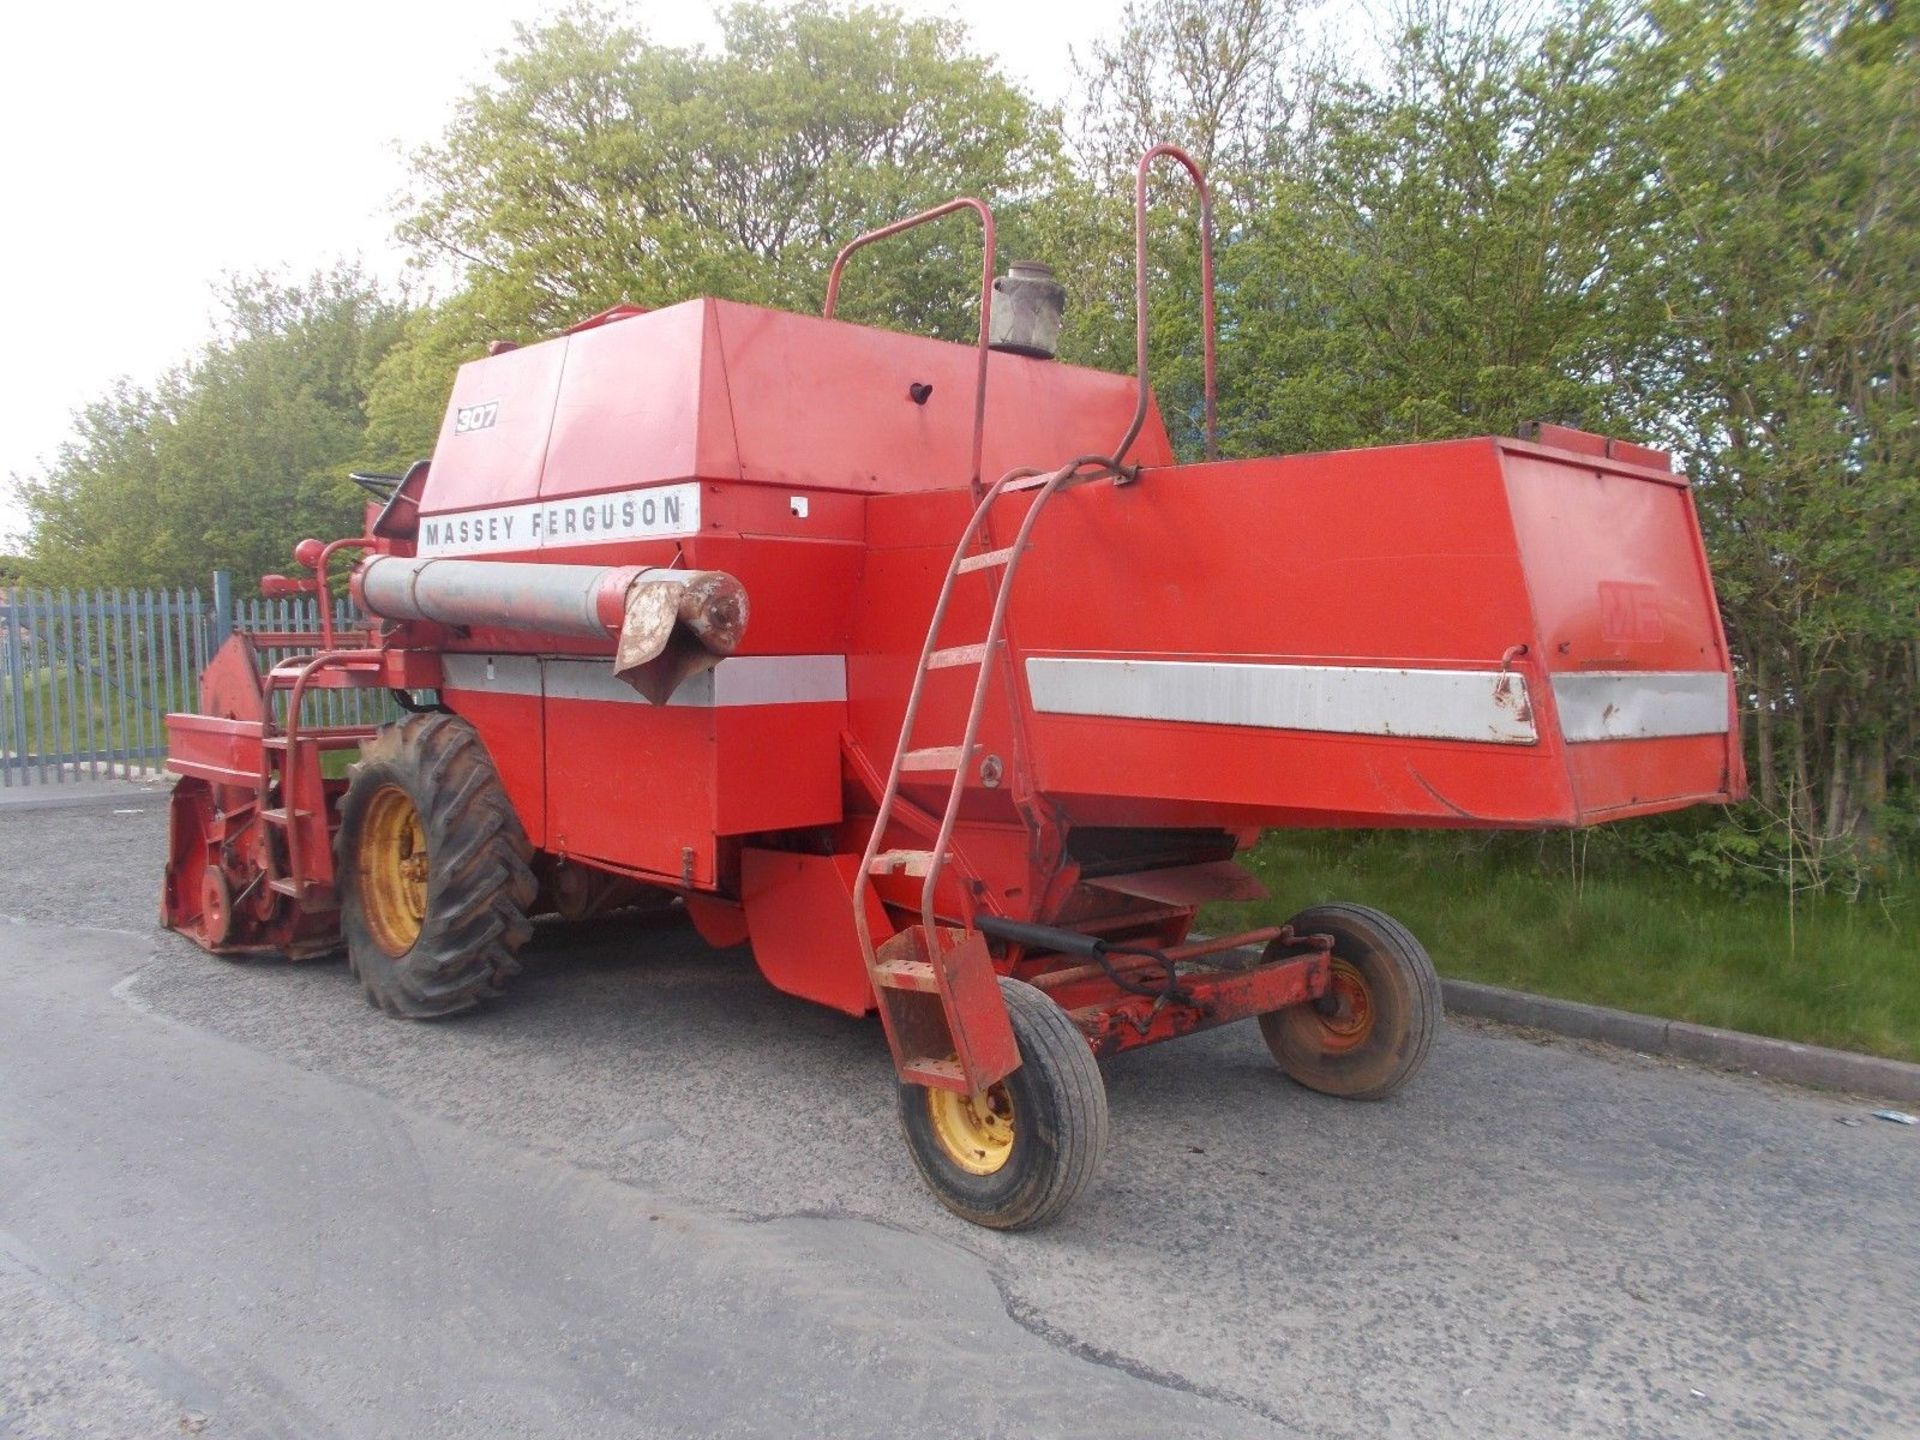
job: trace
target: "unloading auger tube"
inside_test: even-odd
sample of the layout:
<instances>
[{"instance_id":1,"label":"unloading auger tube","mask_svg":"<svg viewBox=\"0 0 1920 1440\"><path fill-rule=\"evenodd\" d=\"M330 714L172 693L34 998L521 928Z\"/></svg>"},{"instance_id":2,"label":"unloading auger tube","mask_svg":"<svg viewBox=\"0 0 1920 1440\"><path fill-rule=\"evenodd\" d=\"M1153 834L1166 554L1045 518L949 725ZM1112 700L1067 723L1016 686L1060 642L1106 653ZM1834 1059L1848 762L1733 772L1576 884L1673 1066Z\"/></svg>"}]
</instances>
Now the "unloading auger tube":
<instances>
[{"instance_id":1,"label":"unloading auger tube","mask_svg":"<svg viewBox=\"0 0 1920 1440\"><path fill-rule=\"evenodd\" d=\"M726 572L631 566L612 567L379 556L363 561L352 578L355 598L367 612L384 619L519 630L544 635L617 640L614 673L650 701L663 704L683 681L715 666L740 644L750 611L744 586Z\"/></svg>"}]
</instances>

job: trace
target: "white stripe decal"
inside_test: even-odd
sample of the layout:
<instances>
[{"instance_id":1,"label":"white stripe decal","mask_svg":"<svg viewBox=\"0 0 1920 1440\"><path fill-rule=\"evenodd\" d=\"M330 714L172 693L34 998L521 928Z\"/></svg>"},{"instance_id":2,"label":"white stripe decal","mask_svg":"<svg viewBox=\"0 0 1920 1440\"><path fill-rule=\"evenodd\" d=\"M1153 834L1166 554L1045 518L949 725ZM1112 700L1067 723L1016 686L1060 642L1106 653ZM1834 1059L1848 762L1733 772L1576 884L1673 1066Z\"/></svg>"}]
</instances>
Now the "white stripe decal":
<instances>
[{"instance_id":1,"label":"white stripe decal","mask_svg":"<svg viewBox=\"0 0 1920 1440\"><path fill-rule=\"evenodd\" d=\"M674 706L719 707L845 701L845 657L834 655L808 656L734 656L721 661L714 670L688 678L667 702ZM613 675L609 660L547 660L546 664L546 691L549 699L580 700L646 704L644 698Z\"/></svg>"},{"instance_id":2,"label":"white stripe decal","mask_svg":"<svg viewBox=\"0 0 1920 1440\"><path fill-rule=\"evenodd\" d=\"M715 670L687 679L667 702L671 706L724 707L845 701L845 658L837 655L735 656L722 660ZM612 674L611 659L539 659L534 656L444 655L445 688L485 693L537 696L543 693L553 700L580 700L645 705L648 701Z\"/></svg>"},{"instance_id":3,"label":"white stripe decal","mask_svg":"<svg viewBox=\"0 0 1920 1440\"><path fill-rule=\"evenodd\" d=\"M449 653L442 656L444 688L474 691L484 693L538 696L541 692L540 661L532 656L494 656Z\"/></svg>"},{"instance_id":4,"label":"white stripe decal","mask_svg":"<svg viewBox=\"0 0 1920 1440\"><path fill-rule=\"evenodd\" d=\"M1608 740L1723 734L1729 729L1729 680L1724 672L1633 671L1615 672L1561 673L1551 678L1562 733L1570 744Z\"/></svg>"},{"instance_id":5,"label":"white stripe decal","mask_svg":"<svg viewBox=\"0 0 1920 1440\"><path fill-rule=\"evenodd\" d=\"M711 676L714 689L714 704L722 706L745 706L784 703L844 702L847 698L845 657L838 655L736 657L722 661Z\"/></svg>"},{"instance_id":6,"label":"white stripe decal","mask_svg":"<svg viewBox=\"0 0 1920 1440\"><path fill-rule=\"evenodd\" d=\"M561 498L422 517L416 546L419 557L446 556L552 549L623 540L667 538L698 534L701 522L700 485L689 482L593 495Z\"/></svg>"},{"instance_id":7,"label":"white stripe decal","mask_svg":"<svg viewBox=\"0 0 1920 1440\"><path fill-rule=\"evenodd\" d=\"M1322 665L1030 657L1025 665L1034 708L1041 712L1338 733L1463 740L1507 744L1533 744L1537 739L1524 676L1490 670L1438 670Z\"/></svg>"}]
</instances>

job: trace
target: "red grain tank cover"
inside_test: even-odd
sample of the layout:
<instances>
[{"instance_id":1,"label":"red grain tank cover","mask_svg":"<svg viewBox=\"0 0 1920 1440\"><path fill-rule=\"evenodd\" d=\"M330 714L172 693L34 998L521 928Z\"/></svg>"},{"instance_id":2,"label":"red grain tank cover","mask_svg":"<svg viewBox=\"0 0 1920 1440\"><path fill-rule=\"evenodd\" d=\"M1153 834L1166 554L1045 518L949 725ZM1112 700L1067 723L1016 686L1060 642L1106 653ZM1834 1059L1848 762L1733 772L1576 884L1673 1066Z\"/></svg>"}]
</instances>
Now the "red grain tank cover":
<instances>
[{"instance_id":1,"label":"red grain tank cover","mask_svg":"<svg viewBox=\"0 0 1920 1440\"><path fill-rule=\"evenodd\" d=\"M1584 823L1736 797L1744 788L1730 668L1688 488L1667 470L1515 441L1481 440L1150 470L1133 486L1090 485L1060 496L1039 526L1010 623L1031 705L1037 784L1082 824L1544 826Z\"/></svg>"},{"instance_id":2,"label":"red grain tank cover","mask_svg":"<svg viewBox=\"0 0 1920 1440\"><path fill-rule=\"evenodd\" d=\"M971 347L720 301L696 300L649 313L637 313L462 366L436 448L422 516L467 517L448 539L422 539L422 553L505 553L615 541L644 541L700 533L699 498L685 491L647 492L697 479L863 494L961 487L968 482L977 356ZM984 467L990 478L1012 467L1110 449L1125 428L1136 398L1132 378L996 352L991 358ZM1137 452L1147 464L1172 460L1164 430L1153 414ZM613 531L598 528L607 501L615 503ZM588 497L601 501L590 512L567 502Z\"/></svg>"}]
</instances>

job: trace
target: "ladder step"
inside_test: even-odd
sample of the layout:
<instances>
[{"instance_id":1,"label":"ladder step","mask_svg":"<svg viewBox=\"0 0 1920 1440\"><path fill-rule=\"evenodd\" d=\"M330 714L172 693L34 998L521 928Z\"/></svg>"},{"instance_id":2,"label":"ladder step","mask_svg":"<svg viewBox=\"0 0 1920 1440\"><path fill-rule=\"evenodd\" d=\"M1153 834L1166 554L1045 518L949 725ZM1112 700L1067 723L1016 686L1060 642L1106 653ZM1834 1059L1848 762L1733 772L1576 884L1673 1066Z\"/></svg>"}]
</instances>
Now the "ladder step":
<instances>
[{"instance_id":1,"label":"ladder step","mask_svg":"<svg viewBox=\"0 0 1920 1440\"><path fill-rule=\"evenodd\" d=\"M963 558L958 567L958 573L968 573L974 571L1008 564L1014 553L1013 546L1001 549L980 553Z\"/></svg>"},{"instance_id":2,"label":"ladder step","mask_svg":"<svg viewBox=\"0 0 1920 1440\"><path fill-rule=\"evenodd\" d=\"M979 665L984 662L988 653L989 647L985 642L977 644L961 645L933 651L929 657L927 669L937 669Z\"/></svg>"},{"instance_id":3,"label":"ladder step","mask_svg":"<svg viewBox=\"0 0 1920 1440\"><path fill-rule=\"evenodd\" d=\"M268 679L283 678L291 683L312 659L315 651L277 662L268 672ZM382 668L383 662L377 659L335 661L327 669L358 673L378 673ZM248 632L259 638L260 634L272 632Z\"/></svg>"},{"instance_id":4,"label":"ladder step","mask_svg":"<svg viewBox=\"0 0 1920 1440\"><path fill-rule=\"evenodd\" d=\"M907 1082L964 1093L967 1089L964 1072L956 1059L917 1057L906 1061L898 1067L899 1078Z\"/></svg>"},{"instance_id":5,"label":"ladder step","mask_svg":"<svg viewBox=\"0 0 1920 1440\"><path fill-rule=\"evenodd\" d=\"M869 873L880 875L903 874L910 877L924 877L929 873L934 857L933 852L924 850L898 849L881 852L875 857L869 868Z\"/></svg>"},{"instance_id":6,"label":"ladder step","mask_svg":"<svg viewBox=\"0 0 1920 1440\"><path fill-rule=\"evenodd\" d=\"M271 824L283 826L289 824L291 818L310 819L313 812L302 810L290 813L286 808L271 808L261 811L261 818Z\"/></svg>"},{"instance_id":7,"label":"ladder step","mask_svg":"<svg viewBox=\"0 0 1920 1440\"><path fill-rule=\"evenodd\" d=\"M875 982L884 988L924 993L939 994L938 982L933 966L928 962L920 960L895 960L881 962L874 970Z\"/></svg>"},{"instance_id":8,"label":"ladder step","mask_svg":"<svg viewBox=\"0 0 1920 1440\"><path fill-rule=\"evenodd\" d=\"M299 740L302 745L311 746L321 751L336 751L357 748L373 735L372 729L344 734L333 730L314 730L303 733ZM262 736L262 743L265 749L283 751L288 748L288 737L284 733Z\"/></svg>"},{"instance_id":9,"label":"ladder step","mask_svg":"<svg viewBox=\"0 0 1920 1440\"><path fill-rule=\"evenodd\" d=\"M900 761L902 771L954 771L964 763L965 751L962 746L939 746L907 751Z\"/></svg>"},{"instance_id":10,"label":"ladder step","mask_svg":"<svg viewBox=\"0 0 1920 1440\"><path fill-rule=\"evenodd\" d=\"M321 913L338 910L339 906L328 887L318 884L309 884L304 894L290 877L269 879L268 888L277 893L291 897L300 902L300 910L309 913ZM315 899L315 893L325 898Z\"/></svg>"}]
</instances>

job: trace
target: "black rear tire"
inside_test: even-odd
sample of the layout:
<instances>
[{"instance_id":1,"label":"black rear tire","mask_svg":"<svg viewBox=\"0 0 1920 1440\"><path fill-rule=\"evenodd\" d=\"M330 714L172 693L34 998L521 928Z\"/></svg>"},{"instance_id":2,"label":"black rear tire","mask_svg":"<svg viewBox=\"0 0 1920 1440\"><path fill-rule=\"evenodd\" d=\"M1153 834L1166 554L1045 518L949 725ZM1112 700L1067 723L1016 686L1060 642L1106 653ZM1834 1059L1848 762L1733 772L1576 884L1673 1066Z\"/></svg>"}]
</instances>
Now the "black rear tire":
<instances>
[{"instance_id":1,"label":"black rear tire","mask_svg":"<svg viewBox=\"0 0 1920 1440\"><path fill-rule=\"evenodd\" d=\"M1021 1057L1021 1066L984 1096L963 1098L906 1082L899 1086L900 1116L910 1152L927 1185L948 1208L973 1223L1002 1230L1026 1229L1050 1222L1073 1204L1097 1173L1108 1137L1108 1111L1103 1079L1087 1041L1056 1002L1031 985L1003 976L999 981ZM988 1129L1011 1129L1010 1148L989 1138L971 1152L955 1145L951 1123L943 1129L941 1116L971 1105L987 1116Z\"/></svg>"},{"instance_id":2,"label":"black rear tire","mask_svg":"<svg viewBox=\"0 0 1920 1440\"><path fill-rule=\"evenodd\" d=\"M516 955L533 930L527 911L538 889L530 864L532 849L479 736L468 722L450 714L418 714L382 728L363 745L342 805L335 849L337 888L350 966L372 1003L390 1015L420 1020L455 1014L499 995L520 966ZM376 817L401 812L409 801L425 851L406 858L424 869L424 893L414 881L416 914L404 917L405 929L396 934L393 901L381 897L397 862L382 841L394 828Z\"/></svg>"},{"instance_id":3,"label":"black rear tire","mask_svg":"<svg viewBox=\"0 0 1920 1440\"><path fill-rule=\"evenodd\" d=\"M1298 935L1331 934L1333 979L1328 998L1260 1015L1259 1022L1270 1051L1282 1070L1303 1086L1341 1098L1380 1100L1403 1088L1424 1065L1443 1017L1440 982L1428 953L1406 927L1381 911L1359 905L1329 904L1302 911L1288 922Z\"/></svg>"}]
</instances>

